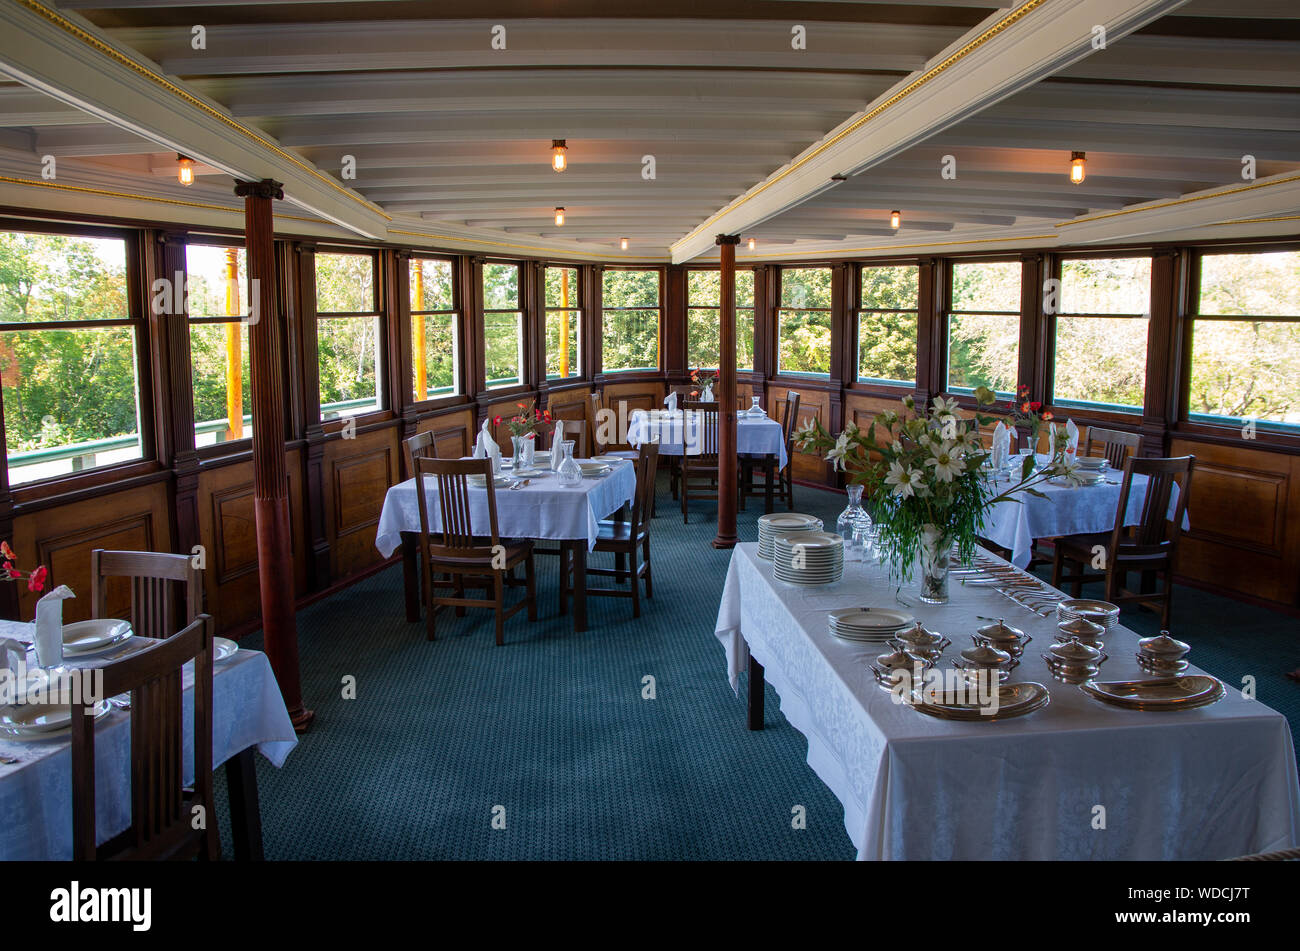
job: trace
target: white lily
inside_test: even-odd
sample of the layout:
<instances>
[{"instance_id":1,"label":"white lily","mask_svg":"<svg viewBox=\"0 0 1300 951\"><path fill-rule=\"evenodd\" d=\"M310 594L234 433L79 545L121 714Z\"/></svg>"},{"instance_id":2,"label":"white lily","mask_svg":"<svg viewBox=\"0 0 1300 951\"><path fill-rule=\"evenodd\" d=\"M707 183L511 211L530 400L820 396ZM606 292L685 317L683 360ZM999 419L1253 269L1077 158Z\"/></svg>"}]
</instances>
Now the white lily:
<instances>
[{"instance_id":1,"label":"white lily","mask_svg":"<svg viewBox=\"0 0 1300 951\"><path fill-rule=\"evenodd\" d=\"M926 464L934 469L936 478L943 482L952 482L955 477L963 473L965 469L964 462L957 453L953 443L946 442L939 446L934 455L926 460Z\"/></svg>"}]
</instances>

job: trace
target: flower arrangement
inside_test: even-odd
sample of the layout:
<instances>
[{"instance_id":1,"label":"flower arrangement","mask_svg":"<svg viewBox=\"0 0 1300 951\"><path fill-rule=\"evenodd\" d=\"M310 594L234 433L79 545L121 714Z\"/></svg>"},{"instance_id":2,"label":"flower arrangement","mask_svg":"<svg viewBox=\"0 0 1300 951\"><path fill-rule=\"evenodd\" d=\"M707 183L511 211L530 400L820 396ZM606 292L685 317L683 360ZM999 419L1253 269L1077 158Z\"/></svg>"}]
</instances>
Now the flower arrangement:
<instances>
[{"instance_id":1,"label":"flower arrangement","mask_svg":"<svg viewBox=\"0 0 1300 951\"><path fill-rule=\"evenodd\" d=\"M0 541L0 557L4 558L0 573L0 579L7 580L18 580L26 578L28 591L38 592L43 591L47 577L47 568L43 565L29 572L25 572L17 568L15 564L17 557L7 541Z\"/></svg>"},{"instance_id":2,"label":"flower arrangement","mask_svg":"<svg viewBox=\"0 0 1300 951\"><path fill-rule=\"evenodd\" d=\"M881 543L896 576L906 575L920 555L923 574L922 600L937 604L947 600L947 563L954 544L963 561L972 559L989 507L1024 492L1041 495L1033 486L1055 476L1072 475L1074 468L1061 451L1046 465L1035 469L1032 456L1027 459L1016 482L1000 492L985 467L990 454L980 440L980 427L994 424L994 418L977 412L972 420L959 418L957 401L937 396L929 408L919 407L911 395L903 399L903 412L889 411L877 415L865 431L851 423L834 438L813 418L795 432L795 445L800 451L820 453L839 470L846 472L852 482L864 485L868 511L880 531ZM975 391L980 407L993 406L997 397L983 386Z\"/></svg>"},{"instance_id":3,"label":"flower arrangement","mask_svg":"<svg viewBox=\"0 0 1300 951\"><path fill-rule=\"evenodd\" d=\"M543 424L551 422L552 418L548 409L538 412L534 403L518 402L517 406L522 412L508 419L499 415L494 418L494 425L498 426L505 422L512 436L517 437L537 432Z\"/></svg>"},{"instance_id":4,"label":"flower arrangement","mask_svg":"<svg viewBox=\"0 0 1300 951\"><path fill-rule=\"evenodd\" d=\"M718 373L698 368L691 371L690 378L691 384L701 389L712 387L717 383L719 378Z\"/></svg>"},{"instance_id":5,"label":"flower arrangement","mask_svg":"<svg viewBox=\"0 0 1300 951\"><path fill-rule=\"evenodd\" d=\"M1029 400L1030 388L1026 385L1022 385L1018 388L1016 398L1009 400L1007 404L1011 423L1015 426L1028 428L1030 433L1030 446L1037 447L1041 430L1044 423L1049 423L1054 419L1053 412L1044 411L1042 402Z\"/></svg>"}]
</instances>

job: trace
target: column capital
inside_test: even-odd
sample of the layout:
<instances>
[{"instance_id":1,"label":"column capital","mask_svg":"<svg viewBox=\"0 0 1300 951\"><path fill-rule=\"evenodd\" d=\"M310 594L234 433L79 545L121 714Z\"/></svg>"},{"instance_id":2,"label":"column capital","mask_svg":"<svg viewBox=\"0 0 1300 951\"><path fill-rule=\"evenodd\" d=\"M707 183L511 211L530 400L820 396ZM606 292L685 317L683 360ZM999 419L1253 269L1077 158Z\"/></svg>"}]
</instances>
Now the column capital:
<instances>
[{"instance_id":1,"label":"column capital","mask_svg":"<svg viewBox=\"0 0 1300 951\"><path fill-rule=\"evenodd\" d=\"M259 181L237 181L234 190L236 196L244 198L251 197L275 199L283 199L283 184L270 179L264 179Z\"/></svg>"},{"instance_id":2,"label":"column capital","mask_svg":"<svg viewBox=\"0 0 1300 951\"><path fill-rule=\"evenodd\" d=\"M738 245L740 242L740 236L736 235L718 234L715 239L715 244L720 246L723 245Z\"/></svg>"}]
</instances>

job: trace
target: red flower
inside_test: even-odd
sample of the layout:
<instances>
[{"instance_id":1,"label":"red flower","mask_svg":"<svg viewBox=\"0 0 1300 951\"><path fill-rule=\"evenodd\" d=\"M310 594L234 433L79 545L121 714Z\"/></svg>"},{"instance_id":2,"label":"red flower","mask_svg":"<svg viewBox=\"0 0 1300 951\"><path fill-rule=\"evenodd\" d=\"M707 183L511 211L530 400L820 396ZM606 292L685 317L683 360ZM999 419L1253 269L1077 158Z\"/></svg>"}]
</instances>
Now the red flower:
<instances>
[{"instance_id":1,"label":"red flower","mask_svg":"<svg viewBox=\"0 0 1300 951\"><path fill-rule=\"evenodd\" d=\"M46 566L40 566L31 573L28 580L28 590L34 592L39 592L43 590L47 574Z\"/></svg>"},{"instance_id":2,"label":"red flower","mask_svg":"<svg viewBox=\"0 0 1300 951\"><path fill-rule=\"evenodd\" d=\"M1046 412L1042 414L1042 419L1045 421L1051 421L1054 417L1051 412Z\"/></svg>"},{"instance_id":3,"label":"red flower","mask_svg":"<svg viewBox=\"0 0 1300 951\"><path fill-rule=\"evenodd\" d=\"M1031 404L1028 402L1022 403L1021 412L1024 413L1029 413Z\"/></svg>"},{"instance_id":4,"label":"red flower","mask_svg":"<svg viewBox=\"0 0 1300 951\"><path fill-rule=\"evenodd\" d=\"M13 561L17 557L7 541L0 541L0 555L3 555L7 561Z\"/></svg>"},{"instance_id":5,"label":"red flower","mask_svg":"<svg viewBox=\"0 0 1300 951\"><path fill-rule=\"evenodd\" d=\"M499 415L494 417L493 423L497 426L501 425L502 421L502 417Z\"/></svg>"},{"instance_id":6,"label":"red flower","mask_svg":"<svg viewBox=\"0 0 1300 951\"><path fill-rule=\"evenodd\" d=\"M1041 409L1042 405L1041 401L1034 401L1029 404L1032 411L1037 412Z\"/></svg>"},{"instance_id":7,"label":"red flower","mask_svg":"<svg viewBox=\"0 0 1300 951\"><path fill-rule=\"evenodd\" d=\"M545 410L543 413L543 419L548 422L551 421L551 414L549 410Z\"/></svg>"},{"instance_id":8,"label":"red flower","mask_svg":"<svg viewBox=\"0 0 1300 951\"><path fill-rule=\"evenodd\" d=\"M15 569L14 563L12 561L6 560L3 565L4 569L9 572L13 572Z\"/></svg>"},{"instance_id":9,"label":"red flower","mask_svg":"<svg viewBox=\"0 0 1300 951\"><path fill-rule=\"evenodd\" d=\"M700 394L699 393L698 391L691 391L689 395L692 397L696 397Z\"/></svg>"}]
</instances>

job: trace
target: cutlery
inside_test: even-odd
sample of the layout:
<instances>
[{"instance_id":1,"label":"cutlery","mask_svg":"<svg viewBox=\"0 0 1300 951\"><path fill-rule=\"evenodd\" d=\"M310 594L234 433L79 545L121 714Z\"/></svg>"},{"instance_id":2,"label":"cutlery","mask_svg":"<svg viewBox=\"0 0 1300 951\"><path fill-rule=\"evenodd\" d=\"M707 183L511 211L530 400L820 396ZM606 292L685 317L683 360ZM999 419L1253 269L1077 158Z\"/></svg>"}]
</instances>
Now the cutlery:
<instances>
[{"instance_id":1,"label":"cutlery","mask_svg":"<svg viewBox=\"0 0 1300 951\"><path fill-rule=\"evenodd\" d=\"M17 758L5 756L0 756L0 765L13 765L19 762Z\"/></svg>"}]
</instances>

